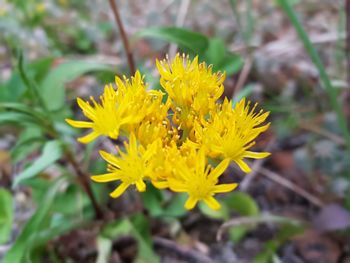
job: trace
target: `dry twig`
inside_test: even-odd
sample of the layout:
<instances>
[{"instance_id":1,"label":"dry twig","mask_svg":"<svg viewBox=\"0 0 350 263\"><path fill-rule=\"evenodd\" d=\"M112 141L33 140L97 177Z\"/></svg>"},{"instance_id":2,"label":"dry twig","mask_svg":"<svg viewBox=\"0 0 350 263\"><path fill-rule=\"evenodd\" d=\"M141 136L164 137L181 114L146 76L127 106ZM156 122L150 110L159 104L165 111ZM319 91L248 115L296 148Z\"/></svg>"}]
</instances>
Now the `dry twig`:
<instances>
[{"instance_id":1,"label":"dry twig","mask_svg":"<svg viewBox=\"0 0 350 263\"><path fill-rule=\"evenodd\" d=\"M210 258L203 254L194 250L179 245L175 242L174 241L159 237L155 237L153 238L154 246L159 249L162 249L170 253L174 253L181 259L186 260L186 262L208 263L214 262L210 259Z\"/></svg>"},{"instance_id":2,"label":"dry twig","mask_svg":"<svg viewBox=\"0 0 350 263\"><path fill-rule=\"evenodd\" d=\"M311 203L319 207L325 206L324 205L324 204L320 199L313 195L308 192L294 183L285 178L280 175L265 168L261 167L259 171L259 173L260 173L271 180L287 188L301 196L308 200Z\"/></svg>"},{"instance_id":3,"label":"dry twig","mask_svg":"<svg viewBox=\"0 0 350 263\"><path fill-rule=\"evenodd\" d=\"M88 175L81 169L79 165L70 151L71 150L66 150L65 155L66 155L66 159L71 165L73 169L77 175L78 182L79 182L87 194L93 206L95 212L96 218L101 219L103 218L103 213L99 206L95 197L92 191L92 189L89 182Z\"/></svg>"},{"instance_id":4,"label":"dry twig","mask_svg":"<svg viewBox=\"0 0 350 263\"><path fill-rule=\"evenodd\" d=\"M247 79L248 76L251 70L252 66L252 60L249 56L245 61L243 68L239 76L237 83L234 88L232 96L239 94L239 93Z\"/></svg>"},{"instance_id":5,"label":"dry twig","mask_svg":"<svg viewBox=\"0 0 350 263\"><path fill-rule=\"evenodd\" d=\"M132 74L133 76L136 71L133 56L133 54L130 47L126 33L119 14L118 8L115 2L115 0L109 0L109 3L110 5L115 18L116 23L120 32L120 33L124 48L126 52L128 64L129 66L131 76Z\"/></svg>"},{"instance_id":6,"label":"dry twig","mask_svg":"<svg viewBox=\"0 0 350 263\"><path fill-rule=\"evenodd\" d=\"M243 226L241 225L249 226L253 226L260 223L287 223L296 225L300 225L301 223L300 221L290 218L282 217L274 215L268 214L262 214L262 215L251 217L242 217L234 218L228 221L221 225L217 232L217 236L216 237L217 241L221 241L223 232L225 229L236 226Z\"/></svg>"},{"instance_id":7,"label":"dry twig","mask_svg":"<svg viewBox=\"0 0 350 263\"><path fill-rule=\"evenodd\" d=\"M341 137L335 134L321 128L312 124L305 123L301 123L300 126L302 129L316 133L332 141L337 144L342 146L346 146L346 144L345 140Z\"/></svg>"}]
</instances>

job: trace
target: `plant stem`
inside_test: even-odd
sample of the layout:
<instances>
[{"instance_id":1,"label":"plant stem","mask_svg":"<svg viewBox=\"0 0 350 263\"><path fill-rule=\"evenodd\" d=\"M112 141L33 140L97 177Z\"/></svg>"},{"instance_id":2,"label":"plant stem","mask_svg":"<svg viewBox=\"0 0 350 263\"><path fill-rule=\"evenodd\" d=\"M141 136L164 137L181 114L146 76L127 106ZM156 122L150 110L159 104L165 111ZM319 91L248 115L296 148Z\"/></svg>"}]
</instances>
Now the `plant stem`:
<instances>
[{"instance_id":1,"label":"plant stem","mask_svg":"<svg viewBox=\"0 0 350 263\"><path fill-rule=\"evenodd\" d=\"M68 148L64 146L64 150L66 155L66 159L71 165L75 172L76 172L79 183L80 183L84 190L87 194L92 204L95 211L96 218L100 219L103 218L103 213L98 204L96 199L94 195L88 179L88 175L81 169L79 165L76 161L72 153Z\"/></svg>"},{"instance_id":2,"label":"plant stem","mask_svg":"<svg viewBox=\"0 0 350 263\"><path fill-rule=\"evenodd\" d=\"M340 104L337 100L337 92L332 85L330 80L327 74L324 66L315 48L311 42L307 34L297 16L294 10L290 4L288 0L278 0L278 2L288 17L298 34L307 52L318 70L320 77L320 79L327 93L330 100L331 105L336 114L338 122L339 127L343 135L346 142L348 152L350 153L350 133L347 127L347 124L345 116Z\"/></svg>"},{"instance_id":3,"label":"plant stem","mask_svg":"<svg viewBox=\"0 0 350 263\"><path fill-rule=\"evenodd\" d=\"M114 15L115 20L121 36L124 48L126 52L128 64L131 76L132 75L134 75L136 70L135 71L135 66L134 62L133 55L132 51L131 51L127 36L119 14L118 8L115 2L115 0L109 0L109 3L111 7L112 11Z\"/></svg>"},{"instance_id":4,"label":"plant stem","mask_svg":"<svg viewBox=\"0 0 350 263\"><path fill-rule=\"evenodd\" d=\"M20 52L19 59L19 72L21 77L25 84L31 92L33 97L33 100L38 102L47 117L47 120L40 118L39 119L42 123L43 127L45 127L48 134L52 139L58 139L62 141L59 134L56 130L53 124L51 116L51 112L50 112L41 96L41 95L37 86L27 75L24 67L23 60L23 56ZM102 210L100 208L93 193L88 179L88 175L80 168L71 151L66 145L63 145L64 150L67 162L71 164L78 178L78 181L81 185L83 189L87 194L92 204L95 211L96 218L102 218L103 216Z\"/></svg>"}]
</instances>

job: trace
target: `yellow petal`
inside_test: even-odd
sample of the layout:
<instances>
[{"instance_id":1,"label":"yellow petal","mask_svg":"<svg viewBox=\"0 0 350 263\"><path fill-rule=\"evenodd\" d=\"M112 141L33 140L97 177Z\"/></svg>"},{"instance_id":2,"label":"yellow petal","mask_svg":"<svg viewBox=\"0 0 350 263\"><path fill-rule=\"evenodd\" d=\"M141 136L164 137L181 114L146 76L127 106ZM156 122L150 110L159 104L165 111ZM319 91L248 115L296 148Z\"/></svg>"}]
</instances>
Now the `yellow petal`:
<instances>
[{"instance_id":1,"label":"yellow petal","mask_svg":"<svg viewBox=\"0 0 350 263\"><path fill-rule=\"evenodd\" d=\"M114 130L109 132L108 135L110 138L115 140L118 139L119 135L119 129L114 129Z\"/></svg>"},{"instance_id":2,"label":"yellow petal","mask_svg":"<svg viewBox=\"0 0 350 263\"><path fill-rule=\"evenodd\" d=\"M122 79L117 76L115 76L115 83L117 87L117 94L120 93L118 94L122 94L126 91L126 87L123 82Z\"/></svg>"},{"instance_id":3,"label":"yellow petal","mask_svg":"<svg viewBox=\"0 0 350 263\"><path fill-rule=\"evenodd\" d=\"M93 123L91 122L81 121L77 121L69 119L65 119L66 122L70 125L76 128L91 128L93 127Z\"/></svg>"},{"instance_id":4,"label":"yellow petal","mask_svg":"<svg viewBox=\"0 0 350 263\"><path fill-rule=\"evenodd\" d=\"M111 154L107 152L100 150L102 151L99 151L100 154L103 159L114 166L118 168L120 168L120 164L118 158Z\"/></svg>"},{"instance_id":5,"label":"yellow petal","mask_svg":"<svg viewBox=\"0 0 350 263\"><path fill-rule=\"evenodd\" d=\"M132 155L137 155L137 143L136 138L134 133L131 133L129 139L129 154Z\"/></svg>"},{"instance_id":6,"label":"yellow petal","mask_svg":"<svg viewBox=\"0 0 350 263\"><path fill-rule=\"evenodd\" d=\"M221 205L220 204L213 196L210 196L206 198L205 197L204 201L211 209L216 210L220 209Z\"/></svg>"},{"instance_id":7,"label":"yellow petal","mask_svg":"<svg viewBox=\"0 0 350 263\"><path fill-rule=\"evenodd\" d=\"M100 134L94 131L89 134L85 136L78 138L78 141L82 143L86 144L96 139Z\"/></svg>"},{"instance_id":8,"label":"yellow petal","mask_svg":"<svg viewBox=\"0 0 350 263\"><path fill-rule=\"evenodd\" d=\"M156 152L159 146L159 149L161 144L161 139L159 139L155 141L150 145L148 145L146 152L143 154L142 155L143 159L148 161L148 160L152 159L151 158Z\"/></svg>"},{"instance_id":9,"label":"yellow petal","mask_svg":"<svg viewBox=\"0 0 350 263\"><path fill-rule=\"evenodd\" d=\"M269 152L259 152L245 151L244 155L242 156L245 158L261 159L267 157L271 155Z\"/></svg>"},{"instance_id":10,"label":"yellow petal","mask_svg":"<svg viewBox=\"0 0 350 263\"><path fill-rule=\"evenodd\" d=\"M81 99L79 98L77 98L77 102L79 106L83 111L84 114L90 119L94 119L95 117L95 111L93 107L89 104Z\"/></svg>"},{"instance_id":11,"label":"yellow petal","mask_svg":"<svg viewBox=\"0 0 350 263\"><path fill-rule=\"evenodd\" d=\"M228 166L230 162L230 158L229 160L228 158L220 162L220 164L215 167L216 168L212 170L209 176L214 179L220 178L218 177L225 171Z\"/></svg>"},{"instance_id":12,"label":"yellow petal","mask_svg":"<svg viewBox=\"0 0 350 263\"><path fill-rule=\"evenodd\" d=\"M205 170L206 160L204 148L201 148L198 153L198 158L196 162L196 169L198 173L202 173Z\"/></svg>"},{"instance_id":13,"label":"yellow petal","mask_svg":"<svg viewBox=\"0 0 350 263\"><path fill-rule=\"evenodd\" d=\"M186 192L187 190L185 183L182 182L177 180L171 179L168 180L169 187L172 191L177 192Z\"/></svg>"},{"instance_id":14,"label":"yellow petal","mask_svg":"<svg viewBox=\"0 0 350 263\"><path fill-rule=\"evenodd\" d=\"M136 187L139 192L144 192L146 189L146 185L143 180L138 180L136 183Z\"/></svg>"},{"instance_id":15,"label":"yellow petal","mask_svg":"<svg viewBox=\"0 0 350 263\"><path fill-rule=\"evenodd\" d=\"M190 210L194 208L198 201L198 199L191 196L190 195L186 202L184 206L187 210Z\"/></svg>"},{"instance_id":16,"label":"yellow petal","mask_svg":"<svg viewBox=\"0 0 350 263\"><path fill-rule=\"evenodd\" d=\"M252 172L251 171L251 168L241 159L237 160L234 160L243 172L248 173Z\"/></svg>"},{"instance_id":17,"label":"yellow petal","mask_svg":"<svg viewBox=\"0 0 350 263\"><path fill-rule=\"evenodd\" d=\"M106 173L108 174L104 174L91 176L91 179L96 182L102 183L104 182L108 182L118 180L120 179L120 176L115 174L116 173Z\"/></svg>"},{"instance_id":18,"label":"yellow petal","mask_svg":"<svg viewBox=\"0 0 350 263\"><path fill-rule=\"evenodd\" d=\"M221 193L230 192L234 190L238 185L239 184L233 183L231 184L224 184L216 185L214 188L213 192L216 193Z\"/></svg>"},{"instance_id":19,"label":"yellow petal","mask_svg":"<svg viewBox=\"0 0 350 263\"><path fill-rule=\"evenodd\" d=\"M122 182L124 183L122 183L111 193L110 194L111 197L113 198L117 198L124 193L127 188L128 188L129 184Z\"/></svg>"},{"instance_id":20,"label":"yellow petal","mask_svg":"<svg viewBox=\"0 0 350 263\"><path fill-rule=\"evenodd\" d=\"M166 181L152 181L152 183L156 188L161 189L165 189L169 187L169 183Z\"/></svg>"}]
</instances>

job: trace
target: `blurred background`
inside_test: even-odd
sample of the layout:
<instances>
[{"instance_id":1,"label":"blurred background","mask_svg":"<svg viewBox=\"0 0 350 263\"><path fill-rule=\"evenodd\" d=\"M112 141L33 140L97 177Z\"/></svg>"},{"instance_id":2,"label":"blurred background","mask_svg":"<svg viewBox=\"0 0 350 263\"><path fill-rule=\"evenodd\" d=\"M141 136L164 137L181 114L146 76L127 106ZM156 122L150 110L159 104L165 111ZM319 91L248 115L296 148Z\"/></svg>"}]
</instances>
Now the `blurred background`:
<instances>
[{"instance_id":1,"label":"blurred background","mask_svg":"<svg viewBox=\"0 0 350 263\"><path fill-rule=\"evenodd\" d=\"M260 262L316 263L350 262L350 133L347 121L350 116L350 78L346 76L350 65L350 44L345 43L350 30L350 1L331 0L219 0L115 0L115 9L111 1L94 0L0 0L0 261L7 263L36 262ZM236 101L243 97L259 103L258 107L270 112L271 129L259 138L255 149L272 152L271 158L252 162L253 172L245 176L233 165L224 176L241 183L237 191L221 196L222 209L216 212L202 206L189 213L183 209L186 197L152 189L141 194L131 190L120 198L112 200L108 196L110 185L98 185L90 181L89 175L105 172L105 164L98 155L98 149L112 149L111 141L100 139L88 146L75 142L81 132L70 127L64 122L64 118L84 119L74 99L78 96L84 98L100 95L105 84L114 81L114 76L130 75L133 70L127 57L128 50L137 68L145 75L151 89L160 89L155 63L156 58L172 57L180 51L213 65L214 71L226 71L225 96ZM126 51L115 10L119 13L130 47Z\"/></svg>"}]
</instances>

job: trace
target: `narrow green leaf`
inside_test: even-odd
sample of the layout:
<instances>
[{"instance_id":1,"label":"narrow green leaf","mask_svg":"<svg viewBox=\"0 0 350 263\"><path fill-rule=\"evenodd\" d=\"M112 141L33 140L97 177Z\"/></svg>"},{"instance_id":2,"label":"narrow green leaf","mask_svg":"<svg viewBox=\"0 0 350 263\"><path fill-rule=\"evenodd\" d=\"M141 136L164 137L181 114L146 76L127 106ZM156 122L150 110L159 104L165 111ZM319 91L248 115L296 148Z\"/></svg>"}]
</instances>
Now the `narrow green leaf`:
<instances>
[{"instance_id":1,"label":"narrow green leaf","mask_svg":"<svg viewBox=\"0 0 350 263\"><path fill-rule=\"evenodd\" d=\"M140 31L136 35L136 37L145 37L154 38L166 41L171 43L175 43L181 46L192 50L195 54L200 55L204 54L204 53L208 47L209 43L208 38L204 35L197 32L194 32L187 29L175 27L154 27L150 28L146 28Z\"/></svg>"},{"instance_id":2,"label":"narrow green leaf","mask_svg":"<svg viewBox=\"0 0 350 263\"><path fill-rule=\"evenodd\" d=\"M11 235L12 226L13 218L13 199L11 193L7 190L3 188L1 189L0 190L0 244L4 244L4 243L8 242L9 239Z\"/></svg>"},{"instance_id":3,"label":"narrow green leaf","mask_svg":"<svg viewBox=\"0 0 350 263\"><path fill-rule=\"evenodd\" d=\"M32 243L31 240L35 240L35 236L46 226L43 223L52 205L59 190L65 182L65 180L61 178L53 183L51 187L47 191L46 196L41 200L43 200L38 206L38 208L34 215L30 218L24 227L22 231L16 240L14 244L8 252L3 259L2 263L19 263L26 262L25 258L26 258L32 247Z\"/></svg>"},{"instance_id":4,"label":"narrow green leaf","mask_svg":"<svg viewBox=\"0 0 350 263\"><path fill-rule=\"evenodd\" d=\"M32 117L36 119L38 123L45 123L47 118L47 116L43 113L39 111L35 110L30 107L23 104L24 103L5 102L1 102L0 105L0 109L4 109L4 110L22 113Z\"/></svg>"},{"instance_id":5,"label":"narrow green leaf","mask_svg":"<svg viewBox=\"0 0 350 263\"><path fill-rule=\"evenodd\" d=\"M93 63L85 61L77 60L75 61L68 61L61 64L49 72L49 74L44 78L39 87L39 91L45 103L47 108L52 111L59 110L64 106L65 102L65 91L64 84L77 78L82 75L92 71L108 71L112 69L108 65L99 63Z\"/></svg>"},{"instance_id":6,"label":"narrow green leaf","mask_svg":"<svg viewBox=\"0 0 350 263\"><path fill-rule=\"evenodd\" d=\"M30 236L29 242L31 245L31 250L34 250L36 248L44 245L49 241L71 230L76 228L81 227L84 222L80 219L74 218L70 218L62 217L61 222L62 223L52 226L49 225L45 227L45 228Z\"/></svg>"},{"instance_id":7,"label":"narrow green leaf","mask_svg":"<svg viewBox=\"0 0 350 263\"><path fill-rule=\"evenodd\" d=\"M28 167L25 170L15 177L14 184L14 186L16 186L24 180L28 179L35 176L41 172L49 166L58 160L62 155L62 150L61 145L59 141L53 140L55 141L50 141L45 144L41 156L36 160Z\"/></svg>"},{"instance_id":8,"label":"narrow green leaf","mask_svg":"<svg viewBox=\"0 0 350 263\"><path fill-rule=\"evenodd\" d=\"M287 16L294 27L308 54L312 60L318 70L320 76L320 80L326 91L330 100L331 105L335 112L337 117L339 127L343 135L346 142L348 152L350 153L350 132L347 126L347 121L344 113L342 110L340 102L338 102L337 93L336 89L332 85L325 68L315 48L298 18L296 13L291 5L290 1L286 0L277 0L277 2L281 7Z\"/></svg>"},{"instance_id":9,"label":"narrow green leaf","mask_svg":"<svg viewBox=\"0 0 350 263\"><path fill-rule=\"evenodd\" d=\"M31 125L27 125L27 126L21 133L18 137L16 141L16 144L12 147L11 152L11 158L13 161L15 163L26 158L29 154L33 152L42 144L46 141L46 139L43 135L43 133L41 129L37 126Z\"/></svg>"},{"instance_id":10,"label":"narrow green leaf","mask_svg":"<svg viewBox=\"0 0 350 263\"><path fill-rule=\"evenodd\" d=\"M37 119L33 118L33 117L23 113L13 112L0 112L0 124L5 124L9 123L17 125L21 125L30 123L33 124L33 123L37 124Z\"/></svg>"}]
</instances>

